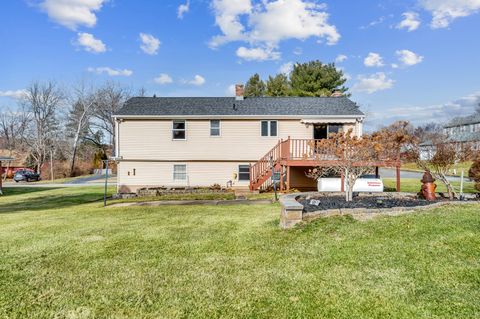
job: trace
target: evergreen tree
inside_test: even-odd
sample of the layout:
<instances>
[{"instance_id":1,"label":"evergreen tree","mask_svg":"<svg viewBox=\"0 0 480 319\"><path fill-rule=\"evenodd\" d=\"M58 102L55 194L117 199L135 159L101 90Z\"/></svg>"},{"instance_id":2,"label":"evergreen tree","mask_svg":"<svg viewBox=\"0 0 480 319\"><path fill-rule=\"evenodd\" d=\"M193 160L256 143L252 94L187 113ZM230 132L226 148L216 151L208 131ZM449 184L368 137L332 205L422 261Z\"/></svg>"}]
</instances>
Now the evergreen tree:
<instances>
[{"instance_id":1,"label":"evergreen tree","mask_svg":"<svg viewBox=\"0 0 480 319\"><path fill-rule=\"evenodd\" d=\"M265 84L261 79L258 73L256 73L248 80L245 86L244 92L244 96L247 97L260 97L265 95Z\"/></svg>"},{"instance_id":2,"label":"evergreen tree","mask_svg":"<svg viewBox=\"0 0 480 319\"><path fill-rule=\"evenodd\" d=\"M266 84L266 95L269 96L288 96L290 93L290 84L288 78L285 74L278 74L274 77L270 76Z\"/></svg>"},{"instance_id":3,"label":"evergreen tree","mask_svg":"<svg viewBox=\"0 0 480 319\"><path fill-rule=\"evenodd\" d=\"M349 90L343 86L346 80L342 71L336 69L334 63L324 64L318 60L305 63L296 63L290 76L291 87L292 89L291 95L298 96L330 96L333 92L337 90L343 93Z\"/></svg>"}]
</instances>

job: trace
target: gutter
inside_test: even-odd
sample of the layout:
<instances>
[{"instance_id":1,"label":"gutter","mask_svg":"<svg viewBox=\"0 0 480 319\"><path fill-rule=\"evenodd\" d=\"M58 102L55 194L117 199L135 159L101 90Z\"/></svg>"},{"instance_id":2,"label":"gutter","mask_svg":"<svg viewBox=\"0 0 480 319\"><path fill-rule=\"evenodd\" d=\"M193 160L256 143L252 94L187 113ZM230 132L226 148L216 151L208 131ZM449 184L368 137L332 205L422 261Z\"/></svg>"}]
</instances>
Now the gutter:
<instances>
[{"instance_id":1,"label":"gutter","mask_svg":"<svg viewBox=\"0 0 480 319\"><path fill-rule=\"evenodd\" d=\"M168 120L175 119L249 119L253 120L258 119L300 119L298 120L307 119L364 119L366 115L126 115L116 114L111 116L115 119L164 119Z\"/></svg>"}]
</instances>

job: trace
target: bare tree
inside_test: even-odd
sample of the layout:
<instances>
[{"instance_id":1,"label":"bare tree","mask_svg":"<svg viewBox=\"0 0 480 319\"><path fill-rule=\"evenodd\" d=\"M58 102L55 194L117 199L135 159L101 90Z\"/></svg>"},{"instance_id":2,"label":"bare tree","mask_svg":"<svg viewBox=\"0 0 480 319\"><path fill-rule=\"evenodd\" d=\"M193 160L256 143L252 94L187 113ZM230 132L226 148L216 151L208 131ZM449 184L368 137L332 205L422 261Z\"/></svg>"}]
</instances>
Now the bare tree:
<instances>
[{"instance_id":1,"label":"bare tree","mask_svg":"<svg viewBox=\"0 0 480 319\"><path fill-rule=\"evenodd\" d=\"M23 106L31 118L31 122L26 132L24 140L30 149L31 155L35 161L37 173L40 173L43 165L48 157L50 145L54 142L54 134L58 127L57 111L59 106L63 103L64 97L61 91L55 83L51 82L42 83L40 82L33 82L27 89L23 97Z\"/></svg>"},{"instance_id":2,"label":"bare tree","mask_svg":"<svg viewBox=\"0 0 480 319\"><path fill-rule=\"evenodd\" d=\"M306 176L316 179L320 177L333 174L343 176L345 181L346 202L353 200L353 190L355 183L359 177L372 172L374 168L380 163L398 163L403 145L411 141L413 138L410 132L411 128L408 122L399 121L372 134L365 134L361 137L354 136L352 129L345 133L331 134L328 139L325 139L319 142L313 142L312 146L315 150L316 156L321 165L309 171Z\"/></svg>"},{"instance_id":3,"label":"bare tree","mask_svg":"<svg viewBox=\"0 0 480 319\"><path fill-rule=\"evenodd\" d=\"M115 128L115 121L112 117L113 114L122 107L125 102L130 98L130 91L127 89L113 82L109 82L103 87L98 90L97 95L95 111L94 116L95 120L93 124L106 133L110 138L109 142L114 152Z\"/></svg>"},{"instance_id":4,"label":"bare tree","mask_svg":"<svg viewBox=\"0 0 480 319\"><path fill-rule=\"evenodd\" d=\"M7 155L12 158L15 151L21 149L24 134L27 127L28 121L28 114L21 110L16 112L11 111L7 109L5 112L0 113L0 137L3 139L4 145L3 147L8 150L9 154ZM9 161L7 164L7 172L9 167L10 163ZM5 179L7 176L5 174Z\"/></svg>"},{"instance_id":5,"label":"bare tree","mask_svg":"<svg viewBox=\"0 0 480 319\"><path fill-rule=\"evenodd\" d=\"M471 157L472 151L468 145L457 145L453 142L449 142L447 137L443 135L439 135L434 139L432 141L432 150L433 154L431 156L423 157L421 155L422 151L421 147L418 143L414 143L408 146L408 156L415 162L417 166L423 170L428 171L438 180L439 180L446 186L449 198L453 199L455 195L454 187L453 186L448 178L448 175L451 169L459 163L464 161Z\"/></svg>"},{"instance_id":6,"label":"bare tree","mask_svg":"<svg viewBox=\"0 0 480 319\"><path fill-rule=\"evenodd\" d=\"M4 139L5 148L9 151L11 156L13 152L20 144L28 123L28 114L22 110L15 112L8 109L4 112L0 113L0 136Z\"/></svg>"},{"instance_id":7,"label":"bare tree","mask_svg":"<svg viewBox=\"0 0 480 319\"><path fill-rule=\"evenodd\" d=\"M78 147L80 142L86 137L89 132L91 123L91 119L94 114L96 103L96 96L92 89L87 89L84 83L80 83L76 88L75 86L71 102L72 106L68 115L68 119L67 128L72 134L71 154L69 175L73 176Z\"/></svg>"}]
</instances>

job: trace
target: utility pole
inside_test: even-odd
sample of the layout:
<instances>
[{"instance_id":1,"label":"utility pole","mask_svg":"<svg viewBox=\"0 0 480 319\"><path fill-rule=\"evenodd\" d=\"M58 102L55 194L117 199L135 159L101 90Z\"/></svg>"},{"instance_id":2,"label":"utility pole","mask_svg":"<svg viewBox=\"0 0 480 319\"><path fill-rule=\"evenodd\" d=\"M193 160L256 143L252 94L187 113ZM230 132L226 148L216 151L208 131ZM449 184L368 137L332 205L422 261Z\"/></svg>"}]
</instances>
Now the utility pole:
<instances>
[{"instance_id":1,"label":"utility pole","mask_svg":"<svg viewBox=\"0 0 480 319\"><path fill-rule=\"evenodd\" d=\"M53 164L53 147L51 147L50 150L50 169L51 181L54 181L54 177Z\"/></svg>"}]
</instances>

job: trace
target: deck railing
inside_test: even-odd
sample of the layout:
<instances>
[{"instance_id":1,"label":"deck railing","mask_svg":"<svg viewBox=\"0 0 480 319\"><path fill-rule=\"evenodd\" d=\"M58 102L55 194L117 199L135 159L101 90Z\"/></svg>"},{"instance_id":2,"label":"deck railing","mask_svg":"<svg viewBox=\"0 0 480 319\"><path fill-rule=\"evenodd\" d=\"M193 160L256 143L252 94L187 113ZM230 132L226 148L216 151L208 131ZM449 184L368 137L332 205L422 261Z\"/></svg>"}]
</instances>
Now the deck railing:
<instances>
[{"instance_id":1,"label":"deck railing","mask_svg":"<svg viewBox=\"0 0 480 319\"><path fill-rule=\"evenodd\" d=\"M323 140L317 139L293 139L289 138L286 140L281 140L268 152L258 161L254 164L250 166L250 185L252 189L254 188L258 189L262 183L262 187L269 187L273 182L270 178L266 178L271 175L272 163L274 167L287 162L286 165L292 165L292 161L322 161L334 165L341 161L331 149L322 148L320 142ZM358 162L368 166L394 166L399 167L400 158L395 159L377 159L370 162ZM277 171L284 172L278 168Z\"/></svg>"}]
</instances>

